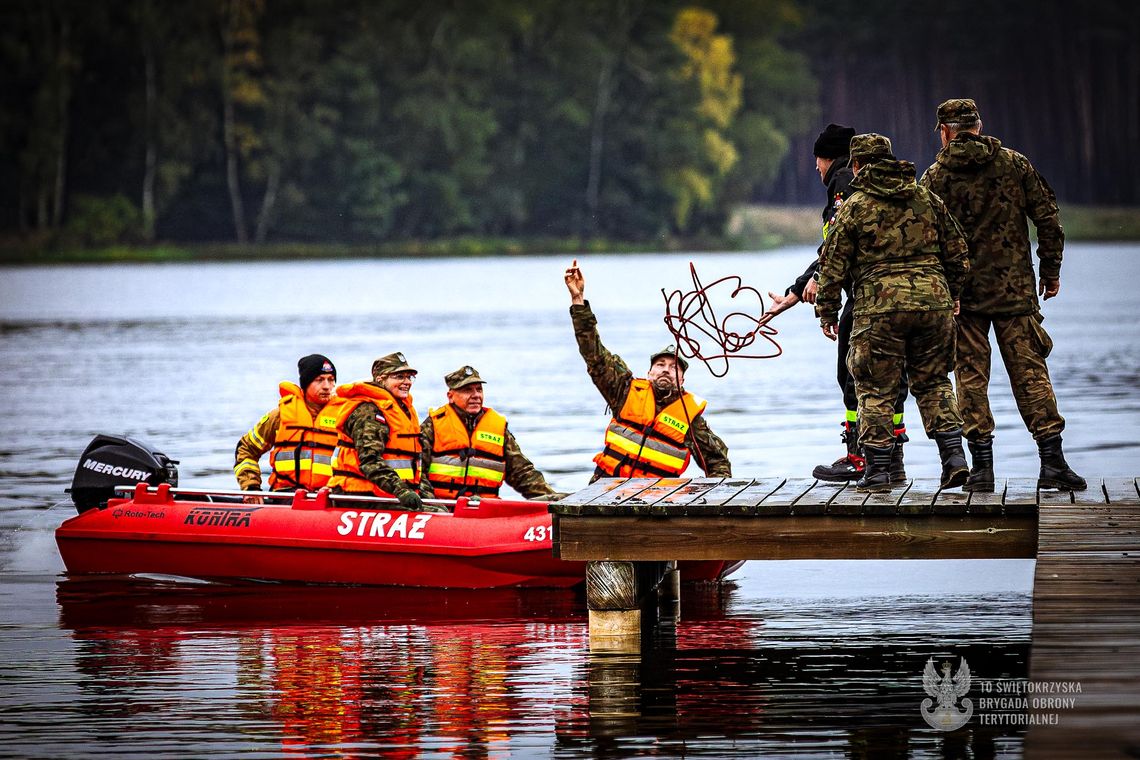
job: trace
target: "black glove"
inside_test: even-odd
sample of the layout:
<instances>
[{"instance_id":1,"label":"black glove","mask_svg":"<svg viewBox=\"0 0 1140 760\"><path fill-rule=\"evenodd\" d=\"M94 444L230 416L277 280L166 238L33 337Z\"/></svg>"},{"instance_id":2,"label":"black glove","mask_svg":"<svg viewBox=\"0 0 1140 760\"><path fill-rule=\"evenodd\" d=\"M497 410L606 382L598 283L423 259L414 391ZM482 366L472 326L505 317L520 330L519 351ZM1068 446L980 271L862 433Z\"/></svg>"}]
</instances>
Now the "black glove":
<instances>
[{"instance_id":1,"label":"black glove","mask_svg":"<svg viewBox=\"0 0 1140 760\"><path fill-rule=\"evenodd\" d=\"M408 489L399 494L397 498L402 508L411 511L420 511L423 507L423 501L420 495L414 491Z\"/></svg>"}]
</instances>

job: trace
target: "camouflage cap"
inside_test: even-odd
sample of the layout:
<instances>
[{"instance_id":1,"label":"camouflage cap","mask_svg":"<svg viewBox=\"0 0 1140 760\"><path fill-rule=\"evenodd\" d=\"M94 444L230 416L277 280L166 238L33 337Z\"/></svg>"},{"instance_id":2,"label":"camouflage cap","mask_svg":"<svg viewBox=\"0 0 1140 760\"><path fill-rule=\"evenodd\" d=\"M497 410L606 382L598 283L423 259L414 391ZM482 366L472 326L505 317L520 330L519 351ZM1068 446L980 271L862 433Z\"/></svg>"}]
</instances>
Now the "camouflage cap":
<instances>
[{"instance_id":1,"label":"camouflage cap","mask_svg":"<svg viewBox=\"0 0 1140 760\"><path fill-rule=\"evenodd\" d=\"M471 384L481 384L485 382L480 376L477 370L468 364L444 376L445 383L450 390L455 390Z\"/></svg>"},{"instance_id":2,"label":"camouflage cap","mask_svg":"<svg viewBox=\"0 0 1140 760\"><path fill-rule=\"evenodd\" d=\"M980 121L980 115L974 100L970 99L951 99L940 104L937 109L937 123L935 127L936 132L940 125L947 124L962 126L970 126Z\"/></svg>"},{"instance_id":3,"label":"camouflage cap","mask_svg":"<svg viewBox=\"0 0 1140 760\"><path fill-rule=\"evenodd\" d=\"M395 352L379 358L374 361L372 367L373 378L398 372L410 372L417 375L417 371L408 364L406 359L402 352Z\"/></svg>"},{"instance_id":4,"label":"camouflage cap","mask_svg":"<svg viewBox=\"0 0 1140 760\"><path fill-rule=\"evenodd\" d=\"M677 362L680 366L682 371L687 371L689 365L685 358L680 355L675 345L671 344L650 355L650 367L659 357L666 356L674 357Z\"/></svg>"},{"instance_id":5,"label":"camouflage cap","mask_svg":"<svg viewBox=\"0 0 1140 760\"><path fill-rule=\"evenodd\" d=\"M867 133L853 136L850 143L850 157L852 162L857 160L861 163L866 163L868 159L895 159L891 142L886 136L876 133Z\"/></svg>"}]
</instances>

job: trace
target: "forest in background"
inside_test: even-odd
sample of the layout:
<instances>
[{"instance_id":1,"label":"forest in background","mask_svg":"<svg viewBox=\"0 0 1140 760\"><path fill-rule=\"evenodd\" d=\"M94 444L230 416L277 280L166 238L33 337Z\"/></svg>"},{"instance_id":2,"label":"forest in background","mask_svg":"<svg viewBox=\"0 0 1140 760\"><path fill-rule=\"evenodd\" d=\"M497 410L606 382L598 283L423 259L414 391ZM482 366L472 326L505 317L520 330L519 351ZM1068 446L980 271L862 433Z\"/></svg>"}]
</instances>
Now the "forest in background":
<instances>
[{"instance_id":1,"label":"forest in background","mask_svg":"<svg viewBox=\"0 0 1140 760\"><path fill-rule=\"evenodd\" d=\"M1011 2L992 7L920 0L905 5L881 0L586 0L571 4L552 0L197 0L0 0L0 234L8 245L42 248L179 243L385 245L461 238L624 241L721 240L733 210L750 203L816 205L821 188L810 157L815 134L830 120L891 135L898 155L926 167L938 148L933 128L935 105L948 97L975 97L988 131L1030 156L1066 203L1140 206L1140 27L1139 14L1116 0Z\"/></svg>"}]
</instances>

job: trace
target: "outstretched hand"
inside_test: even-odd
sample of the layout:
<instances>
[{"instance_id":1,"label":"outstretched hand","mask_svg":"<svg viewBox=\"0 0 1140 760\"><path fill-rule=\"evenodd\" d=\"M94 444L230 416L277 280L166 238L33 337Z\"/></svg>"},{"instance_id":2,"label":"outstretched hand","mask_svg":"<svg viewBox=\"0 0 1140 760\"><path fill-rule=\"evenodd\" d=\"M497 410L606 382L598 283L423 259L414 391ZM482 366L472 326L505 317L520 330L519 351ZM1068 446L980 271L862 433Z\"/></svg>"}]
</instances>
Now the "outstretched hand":
<instances>
[{"instance_id":1,"label":"outstretched hand","mask_svg":"<svg viewBox=\"0 0 1140 760\"><path fill-rule=\"evenodd\" d=\"M580 270L576 259L574 259L570 267L565 270L564 276L564 280L571 297L571 303L575 305L580 305L584 303L584 277Z\"/></svg>"},{"instance_id":2,"label":"outstretched hand","mask_svg":"<svg viewBox=\"0 0 1140 760\"><path fill-rule=\"evenodd\" d=\"M796 294L791 293L781 296L769 291L768 293L771 303L769 307L758 321L758 326L765 325L777 316L801 301Z\"/></svg>"}]
</instances>

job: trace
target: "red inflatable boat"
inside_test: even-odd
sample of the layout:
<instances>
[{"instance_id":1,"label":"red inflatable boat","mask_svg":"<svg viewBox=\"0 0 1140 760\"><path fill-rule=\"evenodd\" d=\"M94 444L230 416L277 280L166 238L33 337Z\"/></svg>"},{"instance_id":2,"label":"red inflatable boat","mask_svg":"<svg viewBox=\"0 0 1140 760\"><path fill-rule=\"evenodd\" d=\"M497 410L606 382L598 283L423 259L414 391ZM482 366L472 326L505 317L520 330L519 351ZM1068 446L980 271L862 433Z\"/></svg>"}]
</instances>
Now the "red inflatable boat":
<instances>
[{"instance_id":1,"label":"red inflatable boat","mask_svg":"<svg viewBox=\"0 0 1140 760\"><path fill-rule=\"evenodd\" d=\"M402 512L394 499L332 495L328 492L262 493L262 504L244 503L245 492L178 489L175 462L135 440L99 435L81 458L70 493L80 513L57 528L56 540L67 571L72 574L161 574L213 580L242 580L444 588L567 587L584 581L584 563L559 560L552 553L552 521L545 502L465 498L445 503L452 511L445 513ZM682 562L681 577L687 581L713 581L740 563ZM112 485L126 480L138 481L132 486Z\"/></svg>"}]
</instances>

